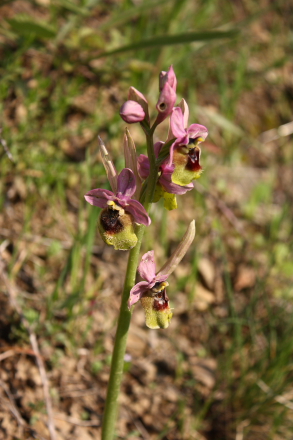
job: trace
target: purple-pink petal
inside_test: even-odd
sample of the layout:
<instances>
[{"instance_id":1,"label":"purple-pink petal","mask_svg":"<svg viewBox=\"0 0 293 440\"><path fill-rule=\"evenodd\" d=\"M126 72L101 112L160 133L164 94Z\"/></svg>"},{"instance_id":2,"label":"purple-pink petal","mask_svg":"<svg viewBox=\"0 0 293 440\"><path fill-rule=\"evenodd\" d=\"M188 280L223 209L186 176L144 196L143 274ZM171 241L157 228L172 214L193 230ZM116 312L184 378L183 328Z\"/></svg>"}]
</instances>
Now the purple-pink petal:
<instances>
[{"instance_id":1,"label":"purple-pink petal","mask_svg":"<svg viewBox=\"0 0 293 440\"><path fill-rule=\"evenodd\" d=\"M169 274L160 274L162 275L158 274L160 275L156 275L155 280L154 279L155 283L161 282L159 283L166 281L169 276Z\"/></svg>"},{"instance_id":2,"label":"purple-pink petal","mask_svg":"<svg viewBox=\"0 0 293 440\"><path fill-rule=\"evenodd\" d=\"M185 186L181 186L177 184L173 183L169 175L162 174L159 180L160 183L168 193L180 195L184 194L188 191L192 190L195 187L192 183Z\"/></svg>"},{"instance_id":3,"label":"purple-pink petal","mask_svg":"<svg viewBox=\"0 0 293 440\"><path fill-rule=\"evenodd\" d=\"M128 302L128 306L129 308L139 301L142 296L149 288L149 283L146 281L142 281L138 283L131 289L130 294L130 296Z\"/></svg>"},{"instance_id":4,"label":"purple-pink petal","mask_svg":"<svg viewBox=\"0 0 293 440\"><path fill-rule=\"evenodd\" d=\"M142 278L143 278L148 281L148 283L152 285L154 284L156 267L154 257L154 251L152 250L143 255L140 263L138 267L138 270Z\"/></svg>"},{"instance_id":5,"label":"purple-pink petal","mask_svg":"<svg viewBox=\"0 0 293 440\"><path fill-rule=\"evenodd\" d=\"M122 197L130 198L134 193L136 189L136 185L134 173L128 168L124 168L121 172L118 177L117 187L117 197L124 196Z\"/></svg>"},{"instance_id":6,"label":"purple-pink petal","mask_svg":"<svg viewBox=\"0 0 293 440\"><path fill-rule=\"evenodd\" d=\"M115 195L110 191L105 189L97 188L99 189L94 189L90 191L84 196L86 201L92 205L102 208L106 208L107 206L107 201L113 200L115 199Z\"/></svg>"},{"instance_id":7,"label":"purple-pink petal","mask_svg":"<svg viewBox=\"0 0 293 440\"><path fill-rule=\"evenodd\" d=\"M139 224L142 224L148 226L151 224L151 220L147 213L147 212L141 203L133 199L129 199L127 202L127 205L125 209L128 212L133 216L135 222Z\"/></svg>"},{"instance_id":8,"label":"purple-pink petal","mask_svg":"<svg viewBox=\"0 0 293 440\"><path fill-rule=\"evenodd\" d=\"M170 120L171 130L173 134L176 139L180 139L185 137L187 133L184 127L184 118L183 113L180 107L175 107L171 115Z\"/></svg>"},{"instance_id":9,"label":"purple-pink petal","mask_svg":"<svg viewBox=\"0 0 293 440\"><path fill-rule=\"evenodd\" d=\"M158 158L158 157L163 145L164 145L164 142L160 141L159 141L155 143L154 146L154 150L156 158Z\"/></svg>"},{"instance_id":10,"label":"purple-pink petal","mask_svg":"<svg viewBox=\"0 0 293 440\"><path fill-rule=\"evenodd\" d=\"M168 77L168 82L169 84L173 89L176 93L177 82L177 80L173 67L173 65L171 65L167 73Z\"/></svg>"},{"instance_id":11,"label":"purple-pink petal","mask_svg":"<svg viewBox=\"0 0 293 440\"><path fill-rule=\"evenodd\" d=\"M148 176L150 172L150 164L149 160L147 156L143 154L142 154L140 155L139 155L137 160L138 162L138 167L139 173L142 178L142 179L146 179Z\"/></svg>"},{"instance_id":12,"label":"purple-pink petal","mask_svg":"<svg viewBox=\"0 0 293 440\"><path fill-rule=\"evenodd\" d=\"M208 131L206 127L202 125L198 124L192 124L188 127L187 131L188 137L191 138L196 139L194 138L200 137L204 139L208 136Z\"/></svg>"}]
</instances>

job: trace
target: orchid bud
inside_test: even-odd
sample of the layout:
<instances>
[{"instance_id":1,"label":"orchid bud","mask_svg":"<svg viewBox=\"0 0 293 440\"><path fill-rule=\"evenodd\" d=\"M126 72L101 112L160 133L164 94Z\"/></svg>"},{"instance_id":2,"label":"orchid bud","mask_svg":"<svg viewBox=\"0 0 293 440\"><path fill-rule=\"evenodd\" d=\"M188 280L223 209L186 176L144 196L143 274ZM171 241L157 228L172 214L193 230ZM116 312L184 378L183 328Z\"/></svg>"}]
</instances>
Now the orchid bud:
<instances>
[{"instance_id":1,"label":"orchid bud","mask_svg":"<svg viewBox=\"0 0 293 440\"><path fill-rule=\"evenodd\" d=\"M156 107L158 111L159 112L156 120L157 124L160 123L168 117L171 113L175 104L176 100L176 92L172 89L168 83L166 83L163 88L159 97Z\"/></svg>"},{"instance_id":2,"label":"orchid bud","mask_svg":"<svg viewBox=\"0 0 293 440\"><path fill-rule=\"evenodd\" d=\"M137 241L137 237L134 231L134 223L132 215L128 213L122 208L113 201L108 201L108 207L102 210L99 219L98 224L98 228L100 233L103 240L106 244L114 246L114 250L128 250L132 248L136 245Z\"/></svg>"},{"instance_id":3,"label":"orchid bud","mask_svg":"<svg viewBox=\"0 0 293 440\"><path fill-rule=\"evenodd\" d=\"M161 92L163 88L166 83L168 82L172 89L176 92L177 82L177 80L172 64L167 72L163 71L160 73L159 80L159 89Z\"/></svg>"},{"instance_id":4,"label":"orchid bud","mask_svg":"<svg viewBox=\"0 0 293 440\"><path fill-rule=\"evenodd\" d=\"M159 79L159 83L160 95L156 107L159 113L157 117L156 122L158 124L160 123L170 115L172 111L176 101L176 94L177 80L172 65L167 72L161 71Z\"/></svg>"},{"instance_id":5,"label":"orchid bud","mask_svg":"<svg viewBox=\"0 0 293 440\"><path fill-rule=\"evenodd\" d=\"M130 100L127 100L122 106L120 110L120 115L123 120L128 123L134 123L143 121L145 118L145 113L141 105L138 103L134 101Z\"/></svg>"},{"instance_id":6,"label":"orchid bud","mask_svg":"<svg viewBox=\"0 0 293 440\"><path fill-rule=\"evenodd\" d=\"M133 87L131 87L129 88L128 99L136 102L141 105L145 113L145 119L149 124L150 119L149 117L148 102L144 95L136 89Z\"/></svg>"}]
</instances>

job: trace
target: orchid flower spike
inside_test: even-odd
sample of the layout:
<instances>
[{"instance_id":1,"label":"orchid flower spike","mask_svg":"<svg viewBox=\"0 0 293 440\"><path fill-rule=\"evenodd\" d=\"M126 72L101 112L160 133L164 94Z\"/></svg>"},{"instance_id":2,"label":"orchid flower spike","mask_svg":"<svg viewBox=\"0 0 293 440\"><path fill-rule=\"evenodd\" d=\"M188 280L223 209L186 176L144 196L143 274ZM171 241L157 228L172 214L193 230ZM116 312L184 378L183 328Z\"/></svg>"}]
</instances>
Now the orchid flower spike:
<instances>
[{"instance_id":1,"label":"orchid flower spike","mask_svg":"<svg viewBox=\"0 0 293 440\"><path fill-rule=\"evenodd\" d=\"M191 183L185 186L181 186L177 184L172 182L172 175L176 166L168 163L168 158L159 166L159 176L153 201L155 204L162 196L164 199L164 207L169 210L176 209L177 205L176 195L180 195L184 194L194 188L194 185ZM141 154L138 158L139 173L143 179L147 178L150 172L150 163L148 157L145 155ZM154 145L154 150L157 158L164 144L161 140Z\"/></svg>"},{"instance_id":2,"label":"orchid flower spike","mask_svg":"<svg viewBox=\"0 0 293 440\"><path fill-rule=\"evenodd\" d=\"M177 139L170 148L170 152L169 165L174 164L175 168L172 177L172 182L184 186L190 184L193 179L199 178L202 171L200 163L201 150L199 144L205 140L208 134L208 130L205 126L198 124L192 124L187 128L189 111L187 103L183 100L182 100L179 107L175 107L172 112L170 119L170 130L171 132L168 137L173 137Z\"/></svg>"},{"instance_id":3,"label":"orchid flower spike","mask_svg":"<svg viewBox=\"0 0 293 440\"><path fill-rule=\"evenodd\" d=\"M167 72L162 71L160 74L159 83L160 95L156 107L158 111L158 115L156 120L156 124L160 123L168 117L171 113L175 104L176 100L176 93L177 81L175 73L172 64Z\"/></svg>"},{"instance_id":4,"label":"orchid flower spike","mask_svg":"<svg viewBox=\"0 0 293 440\"><path fill-rule=\"evenodd\" d=\"M91 190L84 196L87 202L103 209L100 215L98 226L99 230L104 241L109 245L113 245L115 249L124 250L130 249L136 245L137 239L134 229L134 222L139 224L150 225L151 220L141 203L131 198L136 190L136 186L134 173L128 168L124 168L118 176L117 181L117 193L108 190L99 188Z\"/></svg>"},{"instance_id":5,"label":"orchid flower spike","mask_svg":"<svg viewBox=\"0 0 293 440\"><path fill-rule=\"evenodd\" d=\"M174 252L157 274L153 250L144 254L138 268L139 273L144 280L138 283L131 289L128 304L129 308L140 300L145 312L147 326L152 329L161 328L167 328L172 317L172 313L169 304L169 299L166 292L166 288L169 284L166 280L175 269L185 255L193 240L195 235L195 221L193 220L190 224L184 236Z\"/></svg>"}]
</instances>

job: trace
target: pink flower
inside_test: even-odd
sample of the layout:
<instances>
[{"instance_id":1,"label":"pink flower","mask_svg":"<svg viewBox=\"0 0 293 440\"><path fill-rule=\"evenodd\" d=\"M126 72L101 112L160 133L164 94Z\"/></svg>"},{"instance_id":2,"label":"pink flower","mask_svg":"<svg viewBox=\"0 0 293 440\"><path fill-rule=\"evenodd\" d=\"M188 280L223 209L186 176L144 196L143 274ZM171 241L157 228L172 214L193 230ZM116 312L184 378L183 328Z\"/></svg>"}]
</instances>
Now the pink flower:
<instances>
[{"instance_id":1,"label":"pink flower","mask_svg":"<svg viewBox=\"0 0 293 440\"><path fill-rule=\"evenodd\" d=\"M173 134L176 139L176 144L184 145L188 145L192 141L199 138L203 141L205 140L208 134L208 130L205 126L198 124L191 124L187 129L187 120L180 107L174 107L170 120L171 130Z\"/></svg>"},{"instance_id":2,"label":"pink flower","mask_svg":"<svg viewBox=\"0 0 293 440\"><path fill-rule=\"evenodd\" d=\"M167 72L162 71L160 74L159 85L160 91L160 95L156 107L159 112L156 121L157 125L158 124L168 117L171 113L176 101L176 91L177 81L173 66L171 66Z\"/></svg>"},{"instance_id":3,"label":"pink flower","mask_svg":"<svg viewBox=\"0 0 293 440\"><path fill-rule=\"evenodd\" d=\"M198 124L192 124L188 127L187 127L189 112L188 106L185 100L182 100L181 107L174 107L170 119L170 129L171 133L169 134L168 138L176 138L176 140L173 144L170 149L170 157L169 164L172 164L173 160L173 152L176 147L184 145L189 146L190 154L189 152L190 159L193 163L197 162L201 170L201 168L199 164L200 150L197 146L199 143L204 141L208 135L208 131L206 127L202 125Z\"/></svg>"},{"instance_id":4,"label":"pink flower","mask_svg":"<svg viewBox=\"0 0 293 440\"><path fill-rule=\"evenodd\" d=\"M136 192L136 186L134 174L129 168L124 168L118 176L117 183L117 192L116 194L109 190L99 188L91 190L84 196L87 202L95 206L102 208L106 208L109 206L109 202L115 202L119 206L132 215L135 222L149 226L151 222L151 220L142 204L136 200L134 200L130 197Z\"/></svg>"},{"instance_id":5,"label":"pink flower","mask_svg":"<svg viewBox=\"0 0 293 440\"><path fill-rule=\"evenodd\" d=\"M164 189L168 193L181 195L194 188L194 186L192 183L185 186L181 186L176 184L172 182L172 173L174 172L175 166L174 164L169 164L167 159L161 164L159 169L160 173L160 176L158 180L159 183ZM145 155L141 154L138 158L139 172L142 178L145 179L148 177L150 170L150 163L148 157ZM155 154L157 158L164 143L160 141L154 145Z\"/></svg>"},{"instance_id":6,"label":"pink flower","mask_svg":"<svg viewBox=\"0 0 293 440\"><path fill-rule=\"evenodd\" d=\"M127 100L122 106L120 110L120 115L123 120L128 123L134 123L143 121L145 118L145 113L143 108L138 102L131 100Z\"/></svg>"},{"instance_id":7,"label":"pink flower","mask_svg":"<svg viewBox=\"0 0 293 440\"><path fill-rule=\"evenodd\" d=\"M133 305L141 298L143 294L152 289L160 285L168 278L169 274L157 275L155 273L156 267L154 259L154 251L152 250L143 255L141 262L139 265L138 270L142 278L143 278L147 281L142 281L138 283L131 289L129 303L128 302L130 308Z\"/></svg>"},{"instance_id":8,"label":"pink flower","mask_svg":"<svg viewBox=\"0 0 293 440\"><path fill-rule=\"evenodd\" d=\"M156 267L154 259L154 250L150 251L143 255L141 262L138 267L138 271L141 276L145 280L138 283L131 289L128 304L129 308L142 298L149 290L155 298L159 301L158 305L163 302L170 302L166 294L165 288L169 284L165 282L169 276L175 269L185 255L193 240L195 235L195 221L193 220L190 224L181 241L171 256L156 275Z\"/></svg>"}]
</instances>

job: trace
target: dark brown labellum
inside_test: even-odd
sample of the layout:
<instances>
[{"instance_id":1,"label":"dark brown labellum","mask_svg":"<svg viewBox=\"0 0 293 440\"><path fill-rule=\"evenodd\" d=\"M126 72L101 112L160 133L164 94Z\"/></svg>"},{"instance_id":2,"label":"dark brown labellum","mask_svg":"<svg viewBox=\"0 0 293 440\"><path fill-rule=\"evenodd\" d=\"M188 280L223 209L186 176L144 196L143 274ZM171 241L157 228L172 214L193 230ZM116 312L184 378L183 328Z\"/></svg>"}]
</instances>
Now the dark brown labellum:
<instances>
[{"instance_id":1,"label":"dark brown labellum","mask_svg":"<svg viewBox=\"0 0 293 440\"><path fill-rule=\"evenodd\" d=\"M166 292L166 288L155 294L153 308L157 311L162 311L168 308L169 306L169 299Z\"/></svg>"},{"instance_id":2,"label":"dark brown labellum","mask_svg":"<svg viewBox=\"0 0 293 440\"><path fill-rule=\"evenodd\" d=\"M200 171L202 168L199 162L200 158L200 149L197 147L193 147L195 148L190 149L188 154L188 158L187 162L186 167L187 170L195 172L196 171Z\"/></svg>"},{"instance_id":3,"label":"dark brown labellum","mask_svg":"<svg viewBox=\"0 0 293 440\"><path fill-rule=\"evenodd\" d=\"M105 231L109 234L116 234L122 231L124 227L120 220L119 215L119 211L114 209L108 208L107 208L102 211L100 218L100 221L101 225Z\"/></svg>"}]
</instances>

